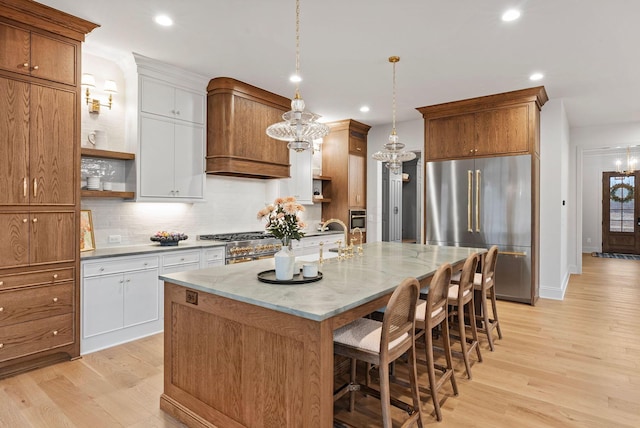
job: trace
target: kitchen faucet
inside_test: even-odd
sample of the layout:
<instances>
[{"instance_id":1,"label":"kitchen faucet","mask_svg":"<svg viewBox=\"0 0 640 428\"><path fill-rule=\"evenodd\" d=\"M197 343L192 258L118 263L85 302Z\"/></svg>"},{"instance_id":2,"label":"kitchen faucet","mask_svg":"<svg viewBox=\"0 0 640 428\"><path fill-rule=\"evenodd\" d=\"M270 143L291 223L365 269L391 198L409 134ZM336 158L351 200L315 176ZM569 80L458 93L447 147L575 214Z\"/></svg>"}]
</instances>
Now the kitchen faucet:
<instances>
[{"instance_id":1,"label":"kitchen faucet","mask_svg":"<svg viewBox=\"0 0 640 428\"><path fill-rule=\"evenodd\" d=\"M348 238L348 229L345 223L342 221L338 219L333 218L324 222L322 226L322 231L325 231L327 226L328 225L332 223L336 223L342 226L344 230L344 240L345 246L347 246Z\"/></svg>"}]
</instances>

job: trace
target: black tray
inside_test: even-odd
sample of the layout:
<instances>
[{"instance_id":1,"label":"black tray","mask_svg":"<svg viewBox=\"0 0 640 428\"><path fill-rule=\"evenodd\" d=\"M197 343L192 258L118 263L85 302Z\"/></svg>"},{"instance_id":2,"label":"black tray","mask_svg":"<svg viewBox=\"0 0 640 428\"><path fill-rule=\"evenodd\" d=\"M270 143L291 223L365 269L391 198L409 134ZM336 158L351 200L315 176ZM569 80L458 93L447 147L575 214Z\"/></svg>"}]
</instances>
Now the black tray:
<instances>
[{"instance_id":1,"label":"black tray","mask_svg":"<svg viewBox=\"0 0 640 428\"><path fill-rule=\"evenodd\" d=\"M318 272L318 275L313 277L303 277L302 273L294 274L293 279L289 280L277 280L275 274L275 270L271 269L273 270L268 270L258 273L257 277L259 281L272 284L300 284L316 282L323 278L322 272Z\"/></svg>"}]
</instances>

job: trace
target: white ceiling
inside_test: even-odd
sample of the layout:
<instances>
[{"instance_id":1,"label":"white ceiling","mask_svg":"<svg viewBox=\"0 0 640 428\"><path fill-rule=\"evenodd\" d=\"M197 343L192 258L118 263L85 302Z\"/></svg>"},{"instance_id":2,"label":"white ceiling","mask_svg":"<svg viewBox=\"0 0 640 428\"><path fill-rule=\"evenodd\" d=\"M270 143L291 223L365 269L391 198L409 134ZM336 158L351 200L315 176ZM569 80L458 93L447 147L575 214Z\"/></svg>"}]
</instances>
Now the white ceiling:
<instances>
[{"instance_id":1,"label":"white ceiling","mask_svg":"<svg viewBox=\"0 0 640 428\"><path fill-rule=\"evenodd\" d=\"M392 68L386 58L397 54L402 58L397 67L397 105L399 121L420 119L417 107L541 85L545 86L550 99L563 98L571 127L640 121L640 56L637 44L640 40L640 0L301 0L301 92L309 110L322 115L325 120L352 118L371 125L391 123ZM232 77L290 98L295 90L287 78L295 69L295 0L40 0L40 2L102 25L87 36L87 45L129 53L134 52L212 77ZM172 16L176 25L162 29L151 20L159 11ZM518 21L504 24L499 16L510 7L520 8L522 15ZM534 70L546 74L542 81L532 82L527 78ZM371 106L369 114L358 111L362 103Z\"/></svg>"}]
</instances>

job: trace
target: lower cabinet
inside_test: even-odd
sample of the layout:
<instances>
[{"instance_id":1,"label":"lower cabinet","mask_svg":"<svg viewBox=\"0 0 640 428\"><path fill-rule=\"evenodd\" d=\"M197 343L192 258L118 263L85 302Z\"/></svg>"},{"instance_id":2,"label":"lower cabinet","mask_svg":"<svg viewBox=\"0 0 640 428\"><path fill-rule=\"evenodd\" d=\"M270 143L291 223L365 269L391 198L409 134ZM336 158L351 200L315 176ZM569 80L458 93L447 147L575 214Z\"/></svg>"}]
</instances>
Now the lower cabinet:
<instances>
[{"instance_id":1,"label":"lower cabinet","mask_svg":"<svg viewBox=\"0 0 640 428\"><path fill-rule=\"evenodd\" d=\"M81 353L84 354L159 332L163 329L159 309L161 302L158 281L159 269L157 256L146 256L144 257L121 257L101 259L82 263L82 284L81 299L82 303L81 344Z\"/></svg>"},{"instance_id":2,"label":"lower cabinet","mask_svg":"<svg viewBox=\"0 0 640 428\"><path fill-rule=\"evenodd\" d=\"M292 249L295 256L309 255L314 254L319 255L320 244L322 241L323 257L327 258L326 252L333 248L337 248L337 240L344 240L344 234L330 234L323 236L314 236L304 237L298 241L294 240L292 243Z\"/></svg>"},{"instance_id":3,"label":"lower cabinet","mask_svg":"<svg viewBox=\"0 0 640 428\"><path fill-rule=\"evenodd\" d=\"M203 249L202 266L200 267L204 268L216 266L221 266L225 265L225 246L219 246L221 247L207 248Z\"/></svg>"}]
</instances>

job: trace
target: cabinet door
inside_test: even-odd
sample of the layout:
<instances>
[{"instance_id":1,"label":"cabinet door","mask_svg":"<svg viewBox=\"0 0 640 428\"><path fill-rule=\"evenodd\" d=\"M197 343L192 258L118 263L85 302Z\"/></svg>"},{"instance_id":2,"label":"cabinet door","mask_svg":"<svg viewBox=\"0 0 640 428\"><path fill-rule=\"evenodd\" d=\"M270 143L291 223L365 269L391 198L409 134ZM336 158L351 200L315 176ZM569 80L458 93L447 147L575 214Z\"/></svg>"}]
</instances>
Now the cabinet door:
<instances>
[{"instance_id":1,"label":"cabinet door","mask_svg":"<svg viewBox=\"0 0 640 428\"><path fill-rule=\"evenodd\" d=\"M75 93L37 85L31 85L30 142L29 168L30 176L29 191L31 195L31 204L48 205L74 205L76 185L76 166L74 161L76 104Z\"/></svg>"},{"instance_id":2,"label":"cabinet door","mask_svg":"<svg viewBox=\"0 0 640 428\"><path fill-rule=\"evenodd\" d=\"M175 89L175 118L199 124L204 124L204 95L176 88Z\"/></svg>"},{"instance_id":3,"label":"cabinet door","mask_svg":"<svg viewBox=\"0 0 640 428\"><path fill-rule=\"evenodd\" d=\"M167 121L145 117L140 117L140 196L149 197L160 197L164 198L171 197L174 192L174 124Z\"/></svg>"},{"instance_id":4,"label":"cabinet door","mask_svg":"<svg viewBox=\"0 0 640 428\"><path fill-rule=\"evenodd\" d=\"M28 170L29 111L29 84L4 78L0 78L0 205L24 204L28 202L29 179ZM0 36L0 46L3 40Z\"/></svg>"},{"instance_id":5,"label":"cabinet door","mask_svg":"<svg viewBox=\"0 0 640 428\"><path fill-rule=\"evenodd\" d=\"M174 146L174 183L173 188L175 197L186 198L204 198L204 164L205 160L204 143L204 127L184 124L175 124L174 133L175 137Z\"/></svg>"},{"instance_id":6,"label":"cabinet door","mask_svg":"<svg viewBox=\"0 0 640 428\"><path fill-rule=\"evenodd\" d=\"M55 81L71 85L76 85L76 45L47 37L41 35L36 33L31 33L31 62L30 67L32 76Z\"/></svg>"},{"instance_id":7,"label":"cabinet door","mask_svg":"<svg viewBox=\"0 0 640 428\"><path fill-rule=\"evenodd\" d=\"M124 327L127 327L159 319L158 304L159 306L158 273L157 269L128 273L124 275Z\"/></svg>"},{"instance_id":8,"label":"cabinet door","mask_svg":"<svg viewBox=\"0 0 640 428\"><path fill-rule=\"evenodd\" d=\"M123 296L124 278L122 274L116 274L114 275L107 275L83 279L82 294L83 303L82 308L82 323L83 337L85 338L123 328Z\"/></svg>"},{"instance_id":9,"label":"cabinet door","mask_svg":"<svg viewBox=\"0 0 640 428\"><path fill-rule=\"evenodd\" d=\"M141 111L166 117L175 118L175 88L167 83L145 77L141 77L140 82L141 104Z\"/></svg>"},{"instance_id":10,"label":"cabinet door","mask_svg":"<svg viewBox=\"0 0 640 428\"><path fill-rule=\"evenodd\" d=\"M28 213L0 213L0 225L4 238L0 240L0 268L8 268L28 265L29 261L29 253L28 248L29 232Z\"/></svg>"},{"instance_id":11,"label":"cabinet door","mask_svg":"<svg viewBox=\"0 0 640 428\"><path fill-rule=\"evenodd\" d=\"M30 265L58 262L65 262L75 260L76 238L77 234L75 230L74 213L70 212L63 213L32 213L30 219L31 238L29 247L30 259Z\"/></svg>"},{"instance_id":12,"label":"cabinet door","mask_svg":"<svg viewBox=\"0 0 640 428\"><path fill-rule=\"evenodd\" d=\"M474 114L464 114L456 116L447 117L429 120L426 124L426 131L427 160L450 159L454 159L467 157L475 155L475 119Z\"/></svg>"},{"instance_id":13,"label":"cabinet door","mask_svg":"<svg viewBox=\"0 0 640 428\"><path fill-rule=\"evenodd\" d=\"M529 150L529 123L528 118L529 114L528 105L522 105L520 106L508 107L476 113L476 117L475 126L478 139L476 155L495 155L515 153L527 153Z\"/></svg>"},{"instance_id":14,"label":"cabinet door","mask_svg":"<svg viewBox=\"0 0 640 428\"><path fill-rule=\"evenodd\" d=\"M304 204L313 204L312 195L313 195L312 158L313 150L306 150L301 152L292 151L290 154L291 168L291 178L287 179L289 182L288 190L292 196L296 197L299 203Z\"/></svg>"},{"instance_id":15,"label":"cabinet door","mask_svg":"<svg viewBox=\"0 0 640 428\"><path fill-rule=\"evenodd\" d=\"M366 208L366 187L365 183L366 177L366 157L358 155L349 155L349 208Z\"/></svg>"},{"instance_id":16,"label":"cabinet door","mask_svg":"<svg viewBox=\"0 0 640 428\"><path fill-rule=\"evenodd\" d=\"M15 27L0 23L0 57L0 68L19 73L29 74L30 52L30 32Z\"/></svg>"}]
</instances>

